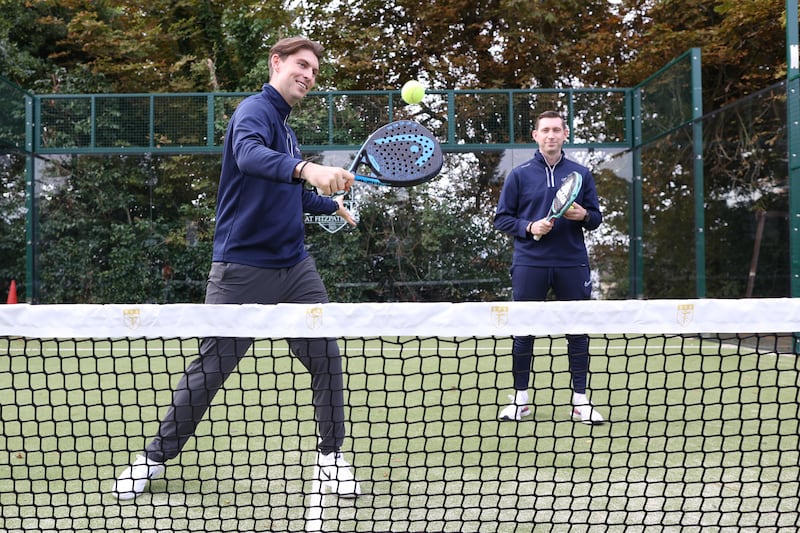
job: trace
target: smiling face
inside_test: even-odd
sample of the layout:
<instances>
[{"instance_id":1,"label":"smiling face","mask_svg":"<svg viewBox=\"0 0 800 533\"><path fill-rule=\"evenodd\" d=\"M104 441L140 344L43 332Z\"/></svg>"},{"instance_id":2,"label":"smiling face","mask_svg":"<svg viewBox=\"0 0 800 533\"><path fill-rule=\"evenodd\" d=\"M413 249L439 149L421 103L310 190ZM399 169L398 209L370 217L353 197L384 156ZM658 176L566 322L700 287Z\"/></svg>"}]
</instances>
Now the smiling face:
<instances>
[{"instance_id":1,"label":"smiling face","mask_svg":"<svg viewBox=\"0 0 800 533\"><path fill-rule=\"evenodd\" d=\"M270 61L271 71L270 84L282 95L286 102L293 106L303 99L310 90L314 87L319 69L319 60L313 51L307 48L302 48L292 54L282 58L277 54L273 54Z\"/></svg>"},{"instance_id":2,"label":"smiling face","mask_svg":"<svg viewBox=\"0 0 800 533\"><path fill-rule=\"evenodd\" d=\"M558 159L561 153L563 145L566 141L568 137L569 131L561 118L553 117L543 117L538 120L537 127L532 133L533 140L539 145L539 149L548 159L553 160Z\"/></svg>"}]
</instances>

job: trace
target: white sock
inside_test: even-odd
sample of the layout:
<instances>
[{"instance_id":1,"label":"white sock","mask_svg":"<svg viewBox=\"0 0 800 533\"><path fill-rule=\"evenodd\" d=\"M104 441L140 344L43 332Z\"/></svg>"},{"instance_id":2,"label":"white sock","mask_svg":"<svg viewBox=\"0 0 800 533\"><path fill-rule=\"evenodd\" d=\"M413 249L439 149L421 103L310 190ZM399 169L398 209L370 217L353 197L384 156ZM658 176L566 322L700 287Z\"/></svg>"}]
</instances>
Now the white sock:
<instances>
[{"instance_id":1,"label":"white sock","mask_svg":"<svg viewBox=\"0 0 800 533\"><path fill-rule=\"evenodd\" d=\"M589 405L590 403L586 394L573 393L573 405Z\"/></svg>"},{"instance_id":2,"label":"white sock","mask_svg":"<svg viewBox=\"0 0 800 533\"><path fill-rule=\"evenodd\" d=\"M529 401L528 390L517 390L515 396L515 405L521 406L523 405L527 405Z\"/></svg>"}]
</instances>

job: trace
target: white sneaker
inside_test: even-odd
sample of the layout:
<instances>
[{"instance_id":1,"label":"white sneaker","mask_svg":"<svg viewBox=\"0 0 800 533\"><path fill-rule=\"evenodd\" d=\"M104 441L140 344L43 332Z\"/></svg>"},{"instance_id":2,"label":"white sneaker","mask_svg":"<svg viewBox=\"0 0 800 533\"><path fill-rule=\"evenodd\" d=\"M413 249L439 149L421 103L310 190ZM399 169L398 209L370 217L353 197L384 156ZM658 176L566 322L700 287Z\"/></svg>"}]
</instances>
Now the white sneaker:
<instances>
[{"instance_id":1,"label":"white sneaker","mask_svg":"<svg viewBox=\"0 0 800 533\"><path fill-rule=\"evenodd\" d=\"M501 410L498 419L505 421L521 421L523 417L528 417L531 413L530 408L526 405L527 401L527 392L525 392L525 396L520 398L513 395L508 396L510 404Z\"/></svg>"},{"instance_id":2,"label":"white sneaker","mask_svg":"<svg viewBox=\"0 0 800 533\"><path fill-rule=\"evenodd\" d=\"M574 404L572 408L572 418L576 421L580 420L583 424L599 425L604 423L604 419L594 407L590 401L586 400L586 403Z\"/></svg>"},{"instance_id":3,"label":"white sneaker","mask_svg":"<svg viewBox=\"0 0 800 533\"><path fill-rule=\"evenodd\" d=\"M132 465L125 469L116 480L112 489L112 494L120 500L128 500L134 498L143 492L148 480L157 478L163 475L165 471L165 464L148 460L145 456L139 455Z\"/></svg>"},{"instance_id":4,"label":"white sneaker","mask_svg":"<svg viewBox=\"0 0 800 533\"><path fill-rule=\"evenodd\" d=\"M323 493L328 489L342 497L347 498L356 498L362 494L360 484L355 478L351 466L345 459L341 452L332 452L326 455L319 453L317 455L317 464L315 470L315 474L322 485L320 488Z\"/></svg>"}]
</instances>

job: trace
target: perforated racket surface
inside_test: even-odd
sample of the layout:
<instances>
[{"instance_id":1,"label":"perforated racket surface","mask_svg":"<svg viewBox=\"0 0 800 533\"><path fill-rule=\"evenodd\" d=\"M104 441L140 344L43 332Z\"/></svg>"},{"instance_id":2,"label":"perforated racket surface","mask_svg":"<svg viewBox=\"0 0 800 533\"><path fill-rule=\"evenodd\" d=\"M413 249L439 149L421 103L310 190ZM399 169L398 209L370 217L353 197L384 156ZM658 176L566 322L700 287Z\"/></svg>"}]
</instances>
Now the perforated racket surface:
<instances>
[{"instance_id":1,"label":"perforated racket surface","mask_svg":"<svg viewBox=\"0 0 800 533\"><path fill-rule=\"evenodd\" d=\"M582 175L576 171L572 171L567 177L562 180L562 184L557 191L553 200L548 214L546 218L550 220L561 217L571 206L579 194L582 186ZM541 235L535 235L534 240L541 240Z\"/></svg>"},{"instance_id":2,"label":"perforated racket surface","mask_svg":"<svg viewBox=\"0 0 800 533\"><path fill-rule=\"evenodd\" d=\"M370 135L359 151L349 169L356 175L355 180L369 183L399 187L407 187L426 182L438 175L443 165L443 155L439 142L428 129L416 122L404 120L393 122L383 126ZM370 174L362 174L357 171L365 168Z\"/></svg>"}]
</instances>

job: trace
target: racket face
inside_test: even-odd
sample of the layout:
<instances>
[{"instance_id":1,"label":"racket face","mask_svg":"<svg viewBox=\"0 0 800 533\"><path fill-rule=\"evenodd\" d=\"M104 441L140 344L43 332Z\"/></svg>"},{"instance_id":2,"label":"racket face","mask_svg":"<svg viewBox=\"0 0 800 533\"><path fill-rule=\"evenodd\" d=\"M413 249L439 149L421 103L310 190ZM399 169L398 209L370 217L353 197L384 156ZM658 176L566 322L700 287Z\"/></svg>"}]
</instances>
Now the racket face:
<instances>
[{"instance_id":1,"label":"racket face","mask_svg":"<svg viewBox=\"0 0 800 533\"><path fill-rule=\"evenodd\" d=\"M356 169L363 164L370 168L375 178L388 185L403 187L416 185L427 181L439 174L443 164L443 156L439 142L427 128L413 121L396 121L383 126L374 132L367 140L356 158L351 169Z\"/></svg>"},{"instance_id":2,"label":"racket face","mask_svg":"<svg viewBox=\"0 0 800 533\"><path fill-rule=\"evenodd\" d=\"M580 191L582 184L582 175L574 170L564 179L553 200L551 208L551 218L557 218L563 215L576 199Z\"/></svg>"}]
</instances>

